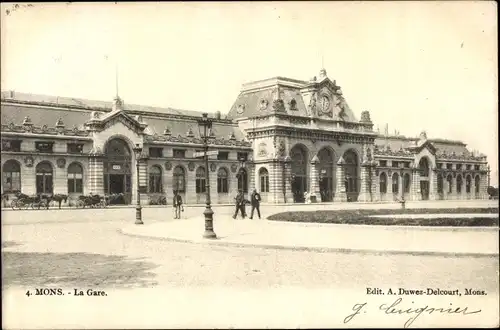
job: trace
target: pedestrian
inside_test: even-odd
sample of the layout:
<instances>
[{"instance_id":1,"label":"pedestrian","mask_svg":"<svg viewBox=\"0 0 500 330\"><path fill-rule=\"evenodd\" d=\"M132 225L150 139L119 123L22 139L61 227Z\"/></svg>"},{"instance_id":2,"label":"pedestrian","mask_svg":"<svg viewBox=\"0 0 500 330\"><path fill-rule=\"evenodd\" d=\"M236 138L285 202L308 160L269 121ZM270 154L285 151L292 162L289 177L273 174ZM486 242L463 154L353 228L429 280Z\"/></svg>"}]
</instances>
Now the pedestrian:
<instances>
[{"instance_id":1,"label":"pedestrian","mask_svg":"<svg viewBox=\"0 0 500 330\"><path fill-rule=\"evenodd\" d=\"M261 197L259 193L254 189L251 196L251 203L252 207L251 210L250 219L253 219L254 210L257 210L257 213L260 220L261 218L260 209L260 205Z\"/></svg>"},{"instance_id":2,"label":"pedestrian","mask_svg":"<svg viewBox=\"0 0 500 330\"><path fill-rule=\"evenodd\" d=\"M182 198L180 194L178 194L178 191L174 191L173 204L174 209L175 213L174 215L174 219L180 219L181 215L181 212L183 212L183 203Z\"/></svg>"},{"instance_id":3,"label":"pedestrian","mask_svg":"<svg viewBox=\"0 0 500 330\"><path fill-rule=\"evenodd\" d=\"M245 201L244 196L242 190L239 190L238 193L235 198L235 212L233 216L233 219L235 219L240 211L243 219L246 217L244 205Z\"/></svg>"}]
</instances>

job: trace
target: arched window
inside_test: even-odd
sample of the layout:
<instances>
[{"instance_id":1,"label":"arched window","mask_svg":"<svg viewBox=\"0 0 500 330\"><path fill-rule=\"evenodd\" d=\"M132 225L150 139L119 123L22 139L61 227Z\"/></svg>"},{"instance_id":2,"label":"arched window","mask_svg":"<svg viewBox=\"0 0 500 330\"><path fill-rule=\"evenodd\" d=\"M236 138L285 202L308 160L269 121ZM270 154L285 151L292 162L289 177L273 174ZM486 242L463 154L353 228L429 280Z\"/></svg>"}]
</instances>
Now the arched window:
<instances>
[{"instance_id":1,"label":"arched window","mask_svg":"<svg viewBox=\"0 0 500 330\"><path fill-rule=\"evenodd\" d=\"M469 174L466 178L466 193L471 193L471 189L472 179L470 175Z\"/></svg>"},{"instance_id":2,"label":"arched window","mask_svg":"<svg viewBox=\"0 0 500 330\"><path fill-rule=\"evenodd\" d=\"M48 162L43 161L39 163L36 167L36 190L37 194L53 194L53 172L52 165Z\"/></svg>"},{"instance_id":3,"label":"arched window","mask_svg":"<svg viewBox=\"0 0 500 330\"><path fill-rule=\"evenodd\" d=\"M3 178L3 189L4 193L21 191L21 167L19 163L15 160L8 160L3 166L2 172Z\"/></svg>"},{"instance_id":4,"label":"arched window","mask_svg":"<svg viewBox=\"0 0 500 330\"><path fill-rule=\"evenodd\" d=\"M411 183L411 179L410 174L406 173L405 175L404 173L404 191L405 193L409 193L410 191Z\"/></svg>"},{"instance_id":5,"label":"arched window","mask_svg":"<svg viewBox=\"0 0 500 330\"><path fill-rule=\"evenodd\" d=\"M475 192L477 195L480 191L480 178L478 174L475 178Z\"/></svg>"},{"instance_id":6,"label":"arched window","mask_svg":"<svg viewBox=\"0 0 500 330\"><path fill-rule=\"evenodd\" d=\"M438 174L437 179L437 192L440 194L444 193L443 192L443 176L440 174Z\"/></svg>"},{"instance_id":7,"label":"arched window","mask_svg":"<svg viewBox=\"0 0 500 330\"><path fill-rule=\"evenodd\" d=\"M344 166L346 185L346 193L358 193L358 158L356 153L352 150L349 150L344 153L344 162L345 160Z\"/></svg>"},{"instance_id":8,"label":"arched window","mask_svg":"<svg viewBox=\"0 0 500 330\"><path fill-rule=\"evenodd\" d=\"M385 172L382 172L380 175L380 193L384 193L383 194L387 193L387 176Z\"/></svg>"},{"instance_id":9,"label":"arched window","mask_svg":"<svg viewBox=\"0 0 500 330\"><path fill-rule=\"evenodd\" d=\"M453 184L452 180L452 176L451 174L447 176L448 189L448 193L452 193L452 184Z\"/></svg>"},{"instance_id":10,"label":"arched window","mask_svg":"<svg viewBox=\"0 0 500 330\"><path fill-rule=\"evenodd\" d=\"M461 175L458 175L457 178L457 193L460 194L462 190L462 188L463 180Z\"/></svg>"},{"instance_id":11,"label":"arched window","mask_svg":"<svg viewBox=\"0 0 500 330\"><path fill-rule=\"evenodd\" d=\"M180 193L184 193L185 191L185 170L180 166L178 166L174 168L173 175L173 180L174 190Z\"/></svg>"},{"instance_id":12,"label":"arched window","mask_svg":"<svg viewBox=\"0 0 500 330\"><path fill-rule=\"evenodd\" d=\"M196 193L205 193L206 191L206 175L205 168L201 166L197 168L196 173Z\"/></svg>"},{"instance_id":13,"label":"arched window","mask_svg":"<svg viewBox=\"0 0 500 330\"><path fill-rule=\"evenodd\" d=\"M423 157L419 162L419 166L420 174L422 177L428 177L429 175L430 166L427 157Z\"/></svg>"},{"instance_id":14,"label":"arched window","mask_svg":"<svg viewBox=\"0 0 500 330\"><path fill-rule=\"evenodd\" d=\"M268 193L269 191L269 174L267 169L265 168L261 168L259 171L260 193Z\"/></svg>"},{"instance_id":15,"label":"arched window","mask_svg":"<svg viewBox=\"0 0 500 330\"><path fill-rule=\"evenodd\" d=\"M68 173L67 183L68 185L68 193L83 193L83 170L82 166L78 163L73 163L68 166L67 174Z\"/></svg>"},{"instance_id":16,"label":"arched window","mask_svg":"<svg viewBox=\"0 0 500 330\"><path fill-rule=\"evenodd\" d=\"M396 194L399 192L399 175L396 173L394 173L392 177L392 192Z\"/></svg>"},{"instance_id":17,"label":"arched window","mask_svg":"<svg viewBox=\"0 0 500 330\"><path fill-rule=\"evenodd\" d=\"M217 192L220 193L228 193L228 177L229 177L227 169L223 168L219 168L217 175Z\"/></svg>"},{"instance_id":18,"label":"arched window","mask_svg":"<svg viewBox=\"0 0 500 330\"><path fill-rule=\"evenodd\" d=\"M149 175L149 192L152 193L161 193L163 192L162 181L162 170L159 166L155 165L150 168Z\"/></svg>"},{"instance_id":19,"label":"arched window","mask_svg":"<svg viewBox=\"0 0 500 330\"><path fill-rule=\"evenodd\" d=\"M244 194L245 193L248 193L248 176L247 171L243 168L241 168L238 173L238 190L242 190Z\"/></svg>"}]
</instances>

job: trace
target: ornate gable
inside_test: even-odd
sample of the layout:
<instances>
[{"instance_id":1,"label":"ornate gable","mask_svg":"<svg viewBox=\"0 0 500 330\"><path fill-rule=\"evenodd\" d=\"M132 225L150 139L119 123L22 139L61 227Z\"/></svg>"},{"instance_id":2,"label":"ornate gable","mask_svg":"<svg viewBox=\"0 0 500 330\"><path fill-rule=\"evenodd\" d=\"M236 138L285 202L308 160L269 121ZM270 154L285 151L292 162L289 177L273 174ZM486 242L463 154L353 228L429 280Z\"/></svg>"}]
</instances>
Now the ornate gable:
<instances>
[{"instance_id":1,"label":"ornate gable","mask_svg":"<svg viewBox=\"0 0 500 330\"><path fill-rule=\"evenodd\" d=\"M96 112L92 112L90 120L85 123L85 127L89 130L93 130L98 131L105 130L111 127L117 123L121 123L129 129L134 132L138 134L142 134L147 126L147 124L142 121L142 117L138 116L134 118L128 115L122 111L114 111L105 115L101 113Z\"/></svg>"},{"instance_id":2,"label":"ornate gable","mask_svg":"<svg viewBox=\"0 0 500 330\"><path fill-rule=\"evenodd\" d=\"M436 149L433 145L432 143L427 140L426 140L421 143L419 143L416 145L407 147L407 149L415 153L419 153L423 150L422 149L426 148L430 151L432 155L435 155L436 153Z\"/></svg>"}]
</instances>

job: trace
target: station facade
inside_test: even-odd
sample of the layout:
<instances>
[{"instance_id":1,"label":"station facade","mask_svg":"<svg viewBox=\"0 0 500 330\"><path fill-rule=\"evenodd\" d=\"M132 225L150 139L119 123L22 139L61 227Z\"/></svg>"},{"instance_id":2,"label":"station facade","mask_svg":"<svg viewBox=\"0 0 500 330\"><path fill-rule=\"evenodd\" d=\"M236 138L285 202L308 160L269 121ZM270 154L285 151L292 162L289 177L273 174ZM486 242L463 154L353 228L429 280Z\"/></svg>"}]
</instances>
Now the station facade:
<instances>
[{"instance_id":1,"label":"station facade","mask_svg":"<svg viewBox=\"0 0 500 330\"><path fill-rule=\"evenodd\" d=\"M69 196L69 203L83 194L122 195L121 203L135 203L139 194L142 203L155 203L164 197L170 205L174 191L178 191L189 204L204 203L206 194L206 171L209 176L212 203L232 203L238 189L248 194L254 188L261 193L264 203L301 203L307 195L312 202L335 202L460 199L486 199L489 173L486 156L469 151L463 142L428 138L423 131L417 139L374 131L369 111L362 111L359 120L347 103L340 87L321 70L319 76L307 81L278 77L244 84L228 114L213 113L208 116L213 121L209 144L209 168L205 168L204 159L197 156L203 149L202 133L198 126L201 112L127 104L117 96L113 102L106 102L28 94L9 91L1 92L2 194L13 194L18 191L28 195L41 194L61 194Z\"/></svg>"}]
</instances>

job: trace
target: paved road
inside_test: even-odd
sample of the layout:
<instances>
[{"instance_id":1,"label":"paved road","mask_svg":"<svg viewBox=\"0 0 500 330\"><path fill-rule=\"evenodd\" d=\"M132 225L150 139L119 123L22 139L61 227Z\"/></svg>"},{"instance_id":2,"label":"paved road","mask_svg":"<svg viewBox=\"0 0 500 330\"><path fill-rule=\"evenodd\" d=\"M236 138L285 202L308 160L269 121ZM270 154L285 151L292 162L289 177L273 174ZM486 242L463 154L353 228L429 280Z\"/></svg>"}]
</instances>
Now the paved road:
<instances>
[{"instance_id":1,"label":"paved road","mask_svg":"<svg viewBox=\"0 0 500 330\"><path fill-rule=\"evenodd\" d=\"M312 293L315 289L354 292L363 295L367 287L394 287L455 289L474 288L484 290L498 300L498 259L486 257L453 257L361 254L353 253L318 253L314 252L209 246L131 237L121 234L117 231L126 224L134 221L135 209L115 209L102 211L82 210L77 212L65 211L26 211L4 212L2 220L2 246L4 286L13 290L25 290L37 287L73 287L122 289L127 288L156 288L161 290L230 288L239 292L247 290L260 290L261 294L275 288L294 288L305 289ZM168 209L144 209L145 221L170 221L166 220L150 220L170 217ZM219 214L231 214L232 208L215 208ZM195 208L186 211L186 217L192 216L203 209ZM322 302L310 302L319 306ZM277 325L294 326L284 323Z\"/></svg>"}]
</instances>

